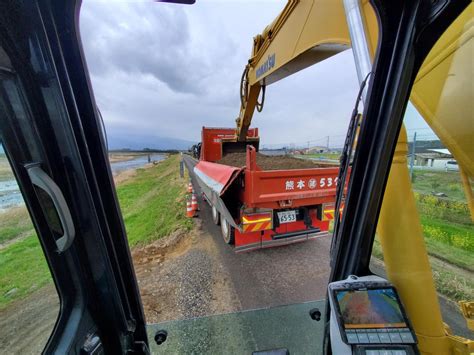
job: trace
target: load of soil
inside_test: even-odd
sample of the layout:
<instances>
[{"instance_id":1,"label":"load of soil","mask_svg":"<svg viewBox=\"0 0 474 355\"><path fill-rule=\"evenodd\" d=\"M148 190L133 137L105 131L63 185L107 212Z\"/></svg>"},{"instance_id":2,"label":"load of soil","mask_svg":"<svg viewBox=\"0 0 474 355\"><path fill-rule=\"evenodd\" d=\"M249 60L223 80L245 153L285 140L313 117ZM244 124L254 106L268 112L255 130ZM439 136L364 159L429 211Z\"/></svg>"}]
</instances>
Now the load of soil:
<instances>
[{"instance_id":1,"label":"load of soil","mask_svg":"<svg viewBox=\"0 0 474 355\"><path fill-rule=\"evenodd\" d=\"M273 156L257 153L257 166L263 170L277 170L300 169L328 167L336 166L333 164L317 163L311 160L295 158L287 155ZM216 163L237 167L242 167L246 165L246 152L237 152L235 153L229 153Z\"/></svg>"}]
</instances>

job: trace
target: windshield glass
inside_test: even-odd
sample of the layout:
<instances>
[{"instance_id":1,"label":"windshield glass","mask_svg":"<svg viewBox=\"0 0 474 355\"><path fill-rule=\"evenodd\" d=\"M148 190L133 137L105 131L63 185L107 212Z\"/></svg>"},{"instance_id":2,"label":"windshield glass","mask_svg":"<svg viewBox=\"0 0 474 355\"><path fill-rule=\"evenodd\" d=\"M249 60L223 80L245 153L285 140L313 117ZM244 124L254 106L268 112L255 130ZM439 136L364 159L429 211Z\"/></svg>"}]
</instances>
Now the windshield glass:
<instances>
[{"instance_id":1,"label":"windshield glass","mask_svg":"<svg viewBox=\"0 0 474 355\"><path fill-rule=\"evenodd\" d=\"M374 273L388 278L398 286L408 312L418 310L422 316L414 321L416 327L438 332L459 335L469 339L474 337L463 313L467 304L474 299L473 267L474 263L473 147L472 140L474 133L472 50L472 37L467 36L472 27L472 3L443 34L429 53L415 81L403 122L405 128L401 131L392 166L372 252L371 269ZM408 283L418 284L417 297L410 296L413 287L407 287ZM421 308L415 299L422 299L425 307ZM401 201L402 211L394 205ZM430 323L422 320L430 318Z\"/></svg>"},{"instance_id":2,"label":"windshield glass","mask_svg":"<svg viewBox=\"0 0 474 355\"><path fill-rule=\"evenodd\" d=\"M357 143L358 126L363 118L353 109L363 77L357 76L347 30L332 29L342 40L323 50L325 54L304 64L308 43L321 43L323 38L307 38L296 29L270 27L300 13L282 2L265 4L266 12L257 11L262 3L227 2L218 5L202 2L190 7L178 7L172 4L119 3L112 8L101 3L84 2L81 12L81 32L92 81L107 132L111 161L144 162L115 173L115 182L126 226L146 317L154 351L166 353L195 351L217 353L285 348L295 352L321 352L324 323L312 320L308 312L315 307L323 314L330 269L329 259L334 218L344 207L345 190L340 185L341 205L335 206L336 188L340 182L339 163L344 162L347 175L342 184L349 184L352 153ZM376 20L369 6L364 5L369 25L370 50L374 53L377 34ZM446 317L457 317L460 325L459 311L450 307ZM343 9L326 5L345 21ZM379 263L373 271L387 277ZM363 111L365 95L361 95L359 113ZM446 162L445 170L456 165ZM289 56L287 47L296 48ZM416 111L411 104L406 112Z\"/></svg>"},{"instance_id":3,"label":"windshield glass","mask_svg":"<svg viewBox=\"0 0 474 355\"><path fill-rule=\"evenodd\" d=\"M152 353L244 353L278 349L292 353L322 353L330 329L326 314L331 314L331 341L348 348L352 344L401 339L410 344L426 336L444 338L448 334L471 335L455 302L472 298L472 155L472 73L464 70L472 63L469 17L465 12L428 57L415 82L393 160L373 247L368 237L364 252L372 251L369 281L377 284L372 288L343 284L327 286L332 269L347 262L334 253L345 239L335 240L346 207L347 187L351 185L353 163L370 79L371 59L377 52L378 22L369 2L360 0L358 38L366 42L365 54L350 48L355 25L341 1L265 1L253 2L229 1L216 3L201 1L190 7L164 2L83 2L80 11L80 36L98 111L89 116L101 122L112 177L104 168L102 180L119 202L147 326ZM0 297L0 314L9 322L20 308L33 302L37 289L52 290L53 281L39 259L42 254L31 225L7 211L3 219L0 272L5 280ZM24 343L31 340L15 329L29 330L36 325L26 317L18 317L18 324L1 333L1 344L17 343L18 349L29 349ZM65 233L49 198L38 192L53 236ZM119 292L102 286L100 297L122 304L134 287ZM35 255L25 263L16 257L26 240L34 246ZM47 303L55 306L43 312L52 328L57 312L57 296L51 293ZM80 114L70 138L91 134ZM78 165L92 157L93 145L83 144ZM11 98L0 107L0 114L18 109ZM5 184L8 195L17 196L23 185ZM62 106L60 95L46 107L54 113ZM18 265L42 271L43 281L25 271ZM55 66L50 65L47 79L56 84ZM110 239L110 245L128 253L121 241ZM15 72L0 64L0 79ZM104 340L91 332L89 346ZM98 268L101 275L127 278ZM67 79L71 66L65 65L61 77ZM38 65L36 50L31 53L32 66ZM39 80L43 96L53 96ZM386 327L396 328L392 335L382 334ZM24 141L40 152L33 138ZM71 152L79 152L78 146L71 138ZM61 115L53 119L67 127ZM136 285L129 273L127 286ZM95 185L95 169L88 176ZM457 48L451 54L439 48ZM22 278L20 287L12 282ZM87 325L97 321L84 318ZM38 343L45 344L44 333ZM28 213L23 207L21 219ZM140 311L134 320L142 320Z\"/></svg>"},{"instance_id":4,"label":"windshield glass","mask_svg":"<svg viewBox=\"0 0 474 355\"><path fill-rule=\"evenodd\" d=\"M325 304L324 300L285 306L281 306L264 309L190 319L186 321L173 321L150 325L148 329L149 338L153 340L158 332L165 331L169 334L169 338L161 345L153 343L151 348L152 352L161 353L207 353L220 354L224 353L243 354L249 354L256 350L291 349L291 354L323 353L324 327L309 316L310 311L317 307L323 313Z\"/></svg>"},{"instance_id":5,"label":"windshield glass","mask_svg":"<svg viewBox=\"0 0 474 355\"><path fill-rule=\"evenodd\" d=\"M174 334L164 351L178 345L184 351L213 338L206 352L222 353L225 345L232 346L232 336L247 340L241 344L247 350L287 347L305 352L320 348L324 324L310 319L309 310L318 306L322 315L330 270L329 255L339 160L359 87L352 53L348 46L348 31L343 27L335 26L334 33L346 38L333 47L330 59L319 59L303 70L291 69L283 80L272 77L275 82L259 94L258 102L264 105L262 112L254 111L247 142L257 148L255 169L264 172L248 181L246 143L231 142L236 134L236 120L243 101L249 100L255 75L265 75L293 58L287 56L285 48L293 45L286 41L281 48L261 52L259 62L244 81L250 85L239 96L242 74L252 52L253 38L275 19L286 5L286 1L245 3L233 1L218 4L201 2L187 8L173 4L118 3L111 7L105 3L84 1L81 10L81 35L98 106L104 119L117 192L125 222L147 322L152 325L150 335L162 328ZM187 217L187 202L194 198L199 209ZM222 327L228 330L229 338L218 339L214 331ZM282 28L277 36L293 35L295 44L299 41L290 28ZM336 11L344 22L342 3L323 11ZM289 16L307 16L306 10L296 9ZM182 330L176 335L183 319L194 319ZM216 133L212 127L229 127ZM227 313L249 311L234 316ZM215 171L208 168L219 163ZM259 11L263 3L267 11ZM119 171L119 164L127 166Z\"/></svg>"}]
</instances>

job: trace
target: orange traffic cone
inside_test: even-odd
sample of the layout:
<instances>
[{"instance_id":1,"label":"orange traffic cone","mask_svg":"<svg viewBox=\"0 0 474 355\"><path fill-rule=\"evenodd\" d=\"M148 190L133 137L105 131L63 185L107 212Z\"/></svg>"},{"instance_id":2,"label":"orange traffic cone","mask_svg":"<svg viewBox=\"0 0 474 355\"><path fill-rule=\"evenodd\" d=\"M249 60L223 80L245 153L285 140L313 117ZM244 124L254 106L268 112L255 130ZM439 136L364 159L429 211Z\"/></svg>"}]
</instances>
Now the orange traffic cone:
<instances>
[{"instance_id":1,"label":"orange traffic cone","mask_svg":"<svg viewBox=\"0 0 474 355\"><path fill-rule=\"evenodd\" d=\"M191 202L191 206L193 210L194 211L198 211L198 204L197 199L195 194L193 192Z\"/></svg>"},{"instance_id":2,"label":"orange traffic cone","mask_svg":"<svg viewBox=\"0 0 474 355\"><path fill-rule=\"evenodd\" d=\"M187 192L190 193L194 192L193 191L193 187L191 182L190 181L187 188Z\"/></svg>"},{"instance_id":3,"label":"orange traffic cone","mask_svg":"<svg viewBox=\"0 0 474 355\"><path fill-rule=\"evenodd\" d=\"M193 218L195 214L195 212L192 207L191 203L192 202L188 200L186 203L186 217L191 218Z\"/></svg>"}]
</instances>

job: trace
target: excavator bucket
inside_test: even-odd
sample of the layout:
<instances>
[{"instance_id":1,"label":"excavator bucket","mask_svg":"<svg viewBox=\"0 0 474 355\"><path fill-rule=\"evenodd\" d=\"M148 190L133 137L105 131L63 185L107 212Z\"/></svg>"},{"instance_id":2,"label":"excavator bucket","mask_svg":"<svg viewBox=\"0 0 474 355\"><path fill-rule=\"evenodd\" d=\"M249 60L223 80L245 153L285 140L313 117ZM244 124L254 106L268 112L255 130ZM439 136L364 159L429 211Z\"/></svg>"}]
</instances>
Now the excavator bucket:
<instances>
[{"instance_id":1,"label":"excavator bucket","mask_svg":"<svg viewBox=\"0 0 474 355\"><path fill-rule=\"evenodd\" d=\"M253 139L245 141L222 141L222 152L223 156L224 156L229 153L243 152L244 154L246 151L246 147L249 145L253 146L258 152L259 148L259 139L257 138L253 138Z\"/></svg>"}]
</instances>

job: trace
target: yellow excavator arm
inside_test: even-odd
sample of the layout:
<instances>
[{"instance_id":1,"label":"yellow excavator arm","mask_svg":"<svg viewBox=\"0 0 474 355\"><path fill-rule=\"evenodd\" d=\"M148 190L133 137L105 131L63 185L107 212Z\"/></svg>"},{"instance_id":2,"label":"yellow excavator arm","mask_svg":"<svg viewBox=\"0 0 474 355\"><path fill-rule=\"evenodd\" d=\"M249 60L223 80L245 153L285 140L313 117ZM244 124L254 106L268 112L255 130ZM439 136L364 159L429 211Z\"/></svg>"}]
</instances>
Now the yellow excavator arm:
<instances>
[{"instance_id":1,"label":"yellow excavator arm","mask_svg":"<svg viewBox=\"0 0 474 355\"><path fill-rule=\"evenodd\" d=\"M274 21L259 34L254 37L251 56L243 72L240 88L241 105L236 124L236 140L245 143L255 109L260 112L263 108L266 86L352 47L346 18L343 1L288 0L287 4ZM438 42L429 55L419 73L412 92L411 101L433 130L452 153L461 166L461 175L472 219L474 222L474 199L470 180L474 177L474 146L465 132L473 131L474 115L472 100L473 88L468 76L461 76L445 81L448 76L454 77L453 71L472 65L473 27L473 5L471 4ZM361 10L365 22L366 44L369 52L373 57L378 37L378 27L375 15L368 0L361 0ZM442 91L450 91L449 97L442 95ZM446 90L445 83L450 86L450 90ZM456 61L452 60L456 52Z\"/></svg>"},{"instance_id":2,"label":"yellow excavator arm","mask_svg":"<svg viewBox=\"0 0 474 355\"><path fill-rule=\"evenodd\" d=\"M375 14L368 0L334 0L329 1L307 0L288 0L286 6L276 19L260 34L254 37L253 50L242 77L241 88L241 106L237 121L237 141L244 142L255 110L262 111L264 101L265 87L283 78L352 47L356 57L360 43L352 42L346 18L347 5L357 7L362 19L363 45L370 62L375 56L379 28ZM422 354L445 353L470 353L473 349L473 341L454 336L443 325L436 291L407 167L407 134L402 126L389 177L376 232L382 245L387 276L397 288L413 323L419 342L419 349ZM472 2L434 46L419 72L412 90L411 100L427 123L458 161L471 215L474 221L474 207L471 181L474 176L474 153L471 134L474 130L472 66L473 61L474 7ZM363 71L367 74L367 66L365 70L358 70L359 82Z\"/></svg>"},{"instance_id":3,"label":"yellow excavator arm","mask_svg":"<svg viewBox=\"0 0 474 355\"><path fill-rule=\"evenodd\" d=\"M241 101L240 113L237 122L237 141L244 141L255 110L262 111L266 86L325 59L350 48L350 41L342 1L290 0L275 20L260 34L254 37L252 54L243 72L240 91ZM258 96L262 96L260 102Z\"/></svg>"}]
</instances>

